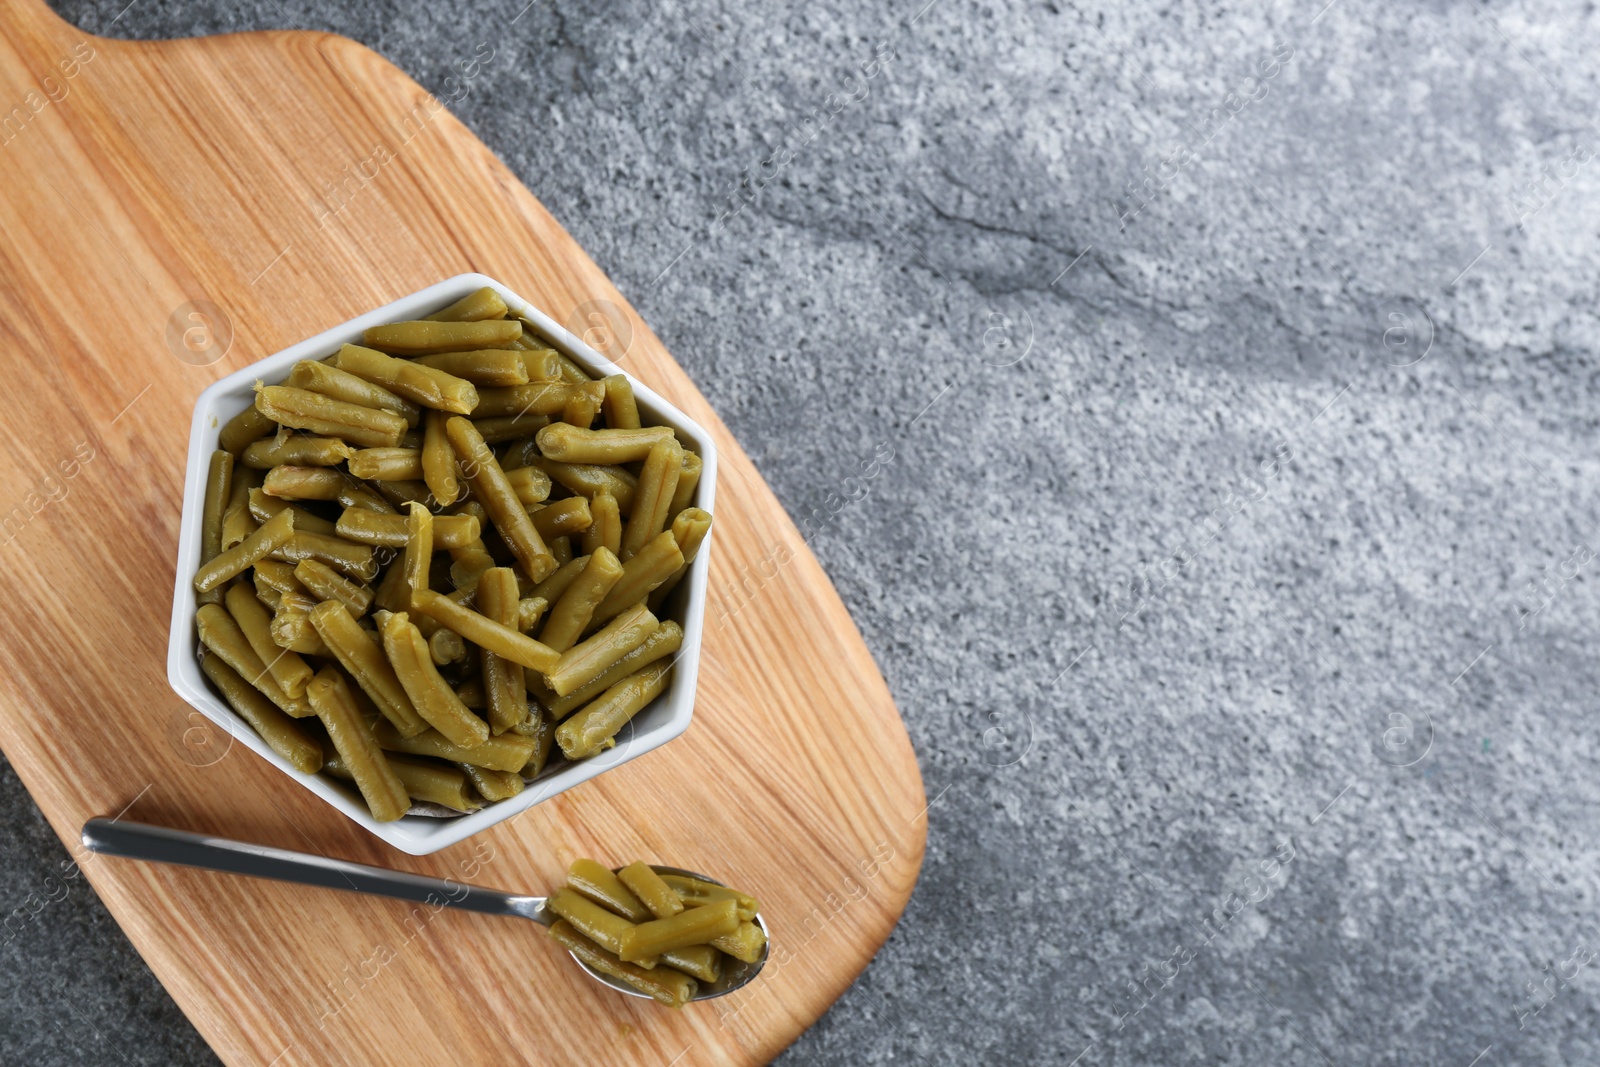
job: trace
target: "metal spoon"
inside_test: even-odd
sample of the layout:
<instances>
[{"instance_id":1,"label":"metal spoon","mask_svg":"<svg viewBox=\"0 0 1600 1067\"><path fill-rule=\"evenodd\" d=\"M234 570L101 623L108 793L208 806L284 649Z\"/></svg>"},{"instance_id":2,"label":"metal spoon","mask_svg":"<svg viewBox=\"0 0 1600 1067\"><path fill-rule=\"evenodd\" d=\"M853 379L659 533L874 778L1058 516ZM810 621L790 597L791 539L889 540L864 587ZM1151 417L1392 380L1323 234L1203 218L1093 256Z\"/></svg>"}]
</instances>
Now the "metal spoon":
<instances>
[{"instance_id":1,"label":"metal spoon","mask_svg":"<svg viewBox=\"0 0 1600 1067\"><path fill-rule=\"evenodd\" d=\"M454 882L270 847L138 823L97 818L86 822L81 833L84 846L95 853L199 868L375 895L490 914L518 916L549 927L559 918L546 907L547 898L515 895ZM770 953L770 943L756 962L747 964L728 956L718 983L701 983L693 1000L707 1000L730 993L751 982L764 966ZM637 997L647 996L619 980L600 973L578 961L594 979L620 992ZM702 874L674 867L655 866L656 871L715 881ZM753 920L765 933L769 932L759 914Z\"/></svg>"}]
</instances>

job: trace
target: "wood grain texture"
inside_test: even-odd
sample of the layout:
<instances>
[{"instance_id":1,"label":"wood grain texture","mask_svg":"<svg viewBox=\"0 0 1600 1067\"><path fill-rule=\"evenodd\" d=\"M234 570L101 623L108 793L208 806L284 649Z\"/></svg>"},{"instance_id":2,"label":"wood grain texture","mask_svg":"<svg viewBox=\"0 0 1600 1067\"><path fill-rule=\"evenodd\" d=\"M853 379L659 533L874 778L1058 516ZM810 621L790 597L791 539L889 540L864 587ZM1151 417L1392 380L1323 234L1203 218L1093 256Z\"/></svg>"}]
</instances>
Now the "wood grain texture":
<instances>
[{"instance_id":1,"label":"wood grain texture","mask_svg":"<svg viewBox=\"0 0 1600 1067\"><path fill-rule=\"evenodd\" d=\"M595 265L492 154L409 78L361 45L325 33L269 33L161 43L115 42L80 34L32 0L0 0L0 412L0 548L11 623L0 651L0 746L75 856L84 819L125 809L134 818L530 892L553 886L571 858L654 859L718 873L759 893L774 932L774 962L749 991L673 1014L592 984L529 924L196 872L84 857L85 874L189 1017L229 1064L748 1064L768 1061L828 1007L879 948L903 909L923 857L925 800L910 744L883 681L837 595L760 476L686 376ZM470 269L500 278L563 322L606 300L632 333L625 352L608 352L716 435L723 458L697 718L685 737L434 857L409 858L383 845L241 747L202 767L183 734L194 725L164 680L164 654L189 410L205 385L275 350L439 279ZM175 308L211 300L232 324L227 355L203 367L178 359L166 335Z\"/></svg>"}]
</instances>

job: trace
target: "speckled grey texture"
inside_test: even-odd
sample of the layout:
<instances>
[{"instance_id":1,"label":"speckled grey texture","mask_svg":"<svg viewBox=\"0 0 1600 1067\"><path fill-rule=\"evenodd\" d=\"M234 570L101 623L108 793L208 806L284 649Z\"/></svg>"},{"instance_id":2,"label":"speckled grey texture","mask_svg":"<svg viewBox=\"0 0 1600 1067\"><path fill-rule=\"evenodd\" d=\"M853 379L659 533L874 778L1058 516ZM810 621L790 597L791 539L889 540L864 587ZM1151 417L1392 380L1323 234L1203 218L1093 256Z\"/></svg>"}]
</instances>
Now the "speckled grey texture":
<instances>
[{"instance_id":1,"label":"speckled grey texture","mask_svg":"<svg viewBox=\"0 0 1600 1067\"><path fill-rule=\"evenodd\" d=\"M881 3L489 2L454 4L63 0L61 12L89 30L152 38L268 27L327 28L364 40L439 93L482 26L497 55L453 104L613 277L707 394L797 519L855 615L903 710L932 799L926 868L903 922L861 980L783 1059L790 1064L1583 1064L1600 1062L1596 708L1597 320L1600 131L1592 121L1600 22L1593 6L1544 2L1266 4ZM208 1056L80 882L0 946L7 983L0 1061L120 1062L59 1023L83 1011L130 1063L207 1063ZM4 779L7 899L34 894L63 855L12 778ZM831 495L862 461L892 453L847 499Z\"/></svg>"}]
</instances>

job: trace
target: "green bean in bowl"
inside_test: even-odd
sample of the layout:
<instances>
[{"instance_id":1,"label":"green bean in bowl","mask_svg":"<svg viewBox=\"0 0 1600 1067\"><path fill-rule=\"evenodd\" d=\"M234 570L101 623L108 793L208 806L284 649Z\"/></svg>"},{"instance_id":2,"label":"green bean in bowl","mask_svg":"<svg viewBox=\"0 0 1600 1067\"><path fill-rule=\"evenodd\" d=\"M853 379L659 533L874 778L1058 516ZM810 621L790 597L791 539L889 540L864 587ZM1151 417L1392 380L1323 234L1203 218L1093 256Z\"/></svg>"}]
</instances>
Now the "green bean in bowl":
<instances>
[{"instance_id":1,"label":"green bean in bowl","mask_svg":"<svg viewBox=\"0 0 1600 1067\"><path fill-rule=\"evenodd\" d=\"M299 360L280 381L255 382L254 403L222 426L207 465L200 524L195 623L210 687L293 769L351 782L376 821L390 822L408 813L463 814L511 799L555 763L589 759L612 748L628 723L669 685L685 632L670 598L706 539L712 516L694 504L703 458L669 425L645 425L628 376L596 377L530 331L496 290L485 286L423 319L374 326L319 358Z\"/></svg>"}]
</instances>

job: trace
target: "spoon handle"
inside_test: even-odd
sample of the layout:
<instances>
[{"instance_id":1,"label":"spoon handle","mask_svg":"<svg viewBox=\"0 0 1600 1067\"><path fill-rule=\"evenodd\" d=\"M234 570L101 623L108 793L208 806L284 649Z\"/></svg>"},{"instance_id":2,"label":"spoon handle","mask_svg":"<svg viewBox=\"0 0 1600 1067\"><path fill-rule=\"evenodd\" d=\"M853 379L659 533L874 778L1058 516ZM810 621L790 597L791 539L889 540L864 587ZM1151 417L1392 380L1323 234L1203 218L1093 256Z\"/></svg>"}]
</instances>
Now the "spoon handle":
<instances>
[{"instance_id":1,"label":"spoon handle","mask_svg":"<svg viewBox=\"0 0 1600 1067\"><path fill-rule=\"evenodd\" d=\"M84 846L96 853L199 868L374 895L492 914L514 915L549 924L543 898L515 895L459 883L297 852L138 823L95 818L85 824L81 833Z\"/></svg>"}]
</instances>

